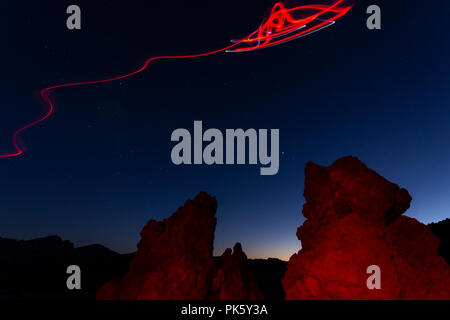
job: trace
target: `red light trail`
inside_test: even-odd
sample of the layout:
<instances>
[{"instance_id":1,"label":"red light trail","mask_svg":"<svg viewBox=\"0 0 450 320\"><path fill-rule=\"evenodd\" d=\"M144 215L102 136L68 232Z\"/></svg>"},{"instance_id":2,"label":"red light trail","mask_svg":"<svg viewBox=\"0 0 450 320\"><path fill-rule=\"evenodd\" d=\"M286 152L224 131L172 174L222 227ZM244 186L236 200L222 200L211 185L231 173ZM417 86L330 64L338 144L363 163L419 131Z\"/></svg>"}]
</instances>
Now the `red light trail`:
<instances>
[{"instance_id":1,"label":"red light trail","mask_svg":"<svg viewBox=\"0 0 450 320\"><path fill-rule=\"evenodd\" d=\"M11 153L4 154L0 154L0 158L16 157L24 153L25 150L17 141L22 132L29 128L38 124L47 119L53 112L55 107L49 95L50 92L59 88L97 84L110 82L133 76L147 69L150 64L156 60L169 59L185 59L201 57L211 55L222 52L243 52L266 48L314 33L335 23L335 21L343 16L351 9L352 5L344 5L347 0L339 0L329 5L307 5L295 7L287 9L283 3L279 2L274 5L268 18L264 20L260 27L246 38L239 40L232 40L233 44L221 49L192 55L170 56L166 56L152 57L146 60L143 66L137 70L126 74L110 78L100 80L70 83L51 86L40 91L41 97L48 107L48 111L37 120L26 125L17 130L12 137L12 141L15 151Z\"/></svg>"},{"instance_id":2,"label":"red light trail","mask_svg":"<svg viewBox=\"0 0 450 320\"><path fill-rule=\"evenodd\" d=\"M250 51L267 48L276 45L305 36L309 35L334 24L336 20L345 15L352 7L351 5L343 5L346 1L340 0L330 5L307 5L295 7L287 9L283 3L279 2L272 9L268 18L264 20L258 29L245 39L239 40L235 40L236 44L243 44L243 47L232 50L227 50L227 52L237 52Z\"/></svg>"}]
</instances>

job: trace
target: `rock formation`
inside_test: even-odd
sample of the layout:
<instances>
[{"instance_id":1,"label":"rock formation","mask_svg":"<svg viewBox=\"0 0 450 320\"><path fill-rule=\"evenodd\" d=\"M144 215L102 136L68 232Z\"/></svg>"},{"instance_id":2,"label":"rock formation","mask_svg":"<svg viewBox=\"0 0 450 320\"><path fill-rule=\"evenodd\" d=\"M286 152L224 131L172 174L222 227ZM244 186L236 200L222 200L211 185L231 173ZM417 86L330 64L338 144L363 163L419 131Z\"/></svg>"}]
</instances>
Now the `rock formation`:
<instances>
[{"instance_id":1,"label":"rock formation","mask_svg":"<svg viewBox=\"0 0 450 320\"><path fill-rule=\"evenodd\" d=\"M221 258L219 264L215 265L213 257L213 250L214 234L216 223L215 213L217 208L217 200L205 193L201 193L193 200L189 200L170 217L161 222L150 220L141 232L141 240L138 245L138 249L130 266L129 272L122 278L109 282L98 291L97 299L167 300L196 299L253 299L261 297L258 289L247 266L247 259L240 246L236 245L233 253L228 249Z\"/></svg>"},{"instance_id":2,"label":"rock formation","mask_svg":"<svg viewBox=\"0 0 450 320\"><path fill-rule=\"evenodd\" d=\"M305 173L305 204L302 212L307 219L297 232L303 248L291 257L286 270L286 263L277 259L261 260L248 260L239 243L218 257L213 257L216 200L204 193L189 201L169 218L161 222L150 220L142 231L137 253L121 255L99 245L74 248L73 244L55 236L25 241L0 238L0 299L92 299L97 294L97 299L281 299L285 296L289 299L450 299L449 239L450 219L426 226L413 219L401 215L409 208L411 198L407 191L388 181L353 157L345 157L326 168L308 162ZM66 267L72 264L79 265L82 271L82 290L66 290ZM381 289L368 290L366 283L368 278L367 267L375 264L381 268Z\"/></svg>"},{"instance_id":3,"label":"rock formation","mask_svg":"<svg viewBox=\"0 0 450 320\"><path fill-rule=\"evenodd\" d=\"M302 249L291 257L283 281L283 285L287 299L450 299L450 269L446 261L438 254L439 240L426 226L411 218L401 216L409 207L411 198L407 191L388 181L366 166L355 157L345 157L326 168L309 162L305 170L305 188L304 195L306 202L303 208L303 214L307 219L297 232L297 236L301 241ZM366 269L372 265L378 265L381 270L381 289L369 290L366 283L369 276Z\"/></svg>"}]
</instances>

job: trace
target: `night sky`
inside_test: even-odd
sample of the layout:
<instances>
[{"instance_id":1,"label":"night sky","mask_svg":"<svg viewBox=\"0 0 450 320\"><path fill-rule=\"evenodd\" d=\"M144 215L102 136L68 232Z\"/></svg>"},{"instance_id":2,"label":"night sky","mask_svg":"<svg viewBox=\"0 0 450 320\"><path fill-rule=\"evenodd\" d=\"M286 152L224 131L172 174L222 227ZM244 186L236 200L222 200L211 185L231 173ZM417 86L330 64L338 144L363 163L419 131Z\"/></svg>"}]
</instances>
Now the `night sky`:
<instances>
[{"instance_id":1,"label":"night sky","mask_svg":"<svg viewBox=\"0 0 450 320\"><path fill-rule=\"evenodd\" d=\"M135 77L107 84L58 89L51 94L58 106L51 118L23 133L21 141L28 151L20 157L0 159L0 237L27 239L56 234L79 245L99 243L119 252L134 252L141 229L150 218L160 220L170 215L187 200L203 190L217 197L219 203L214 253L219 254L239 240L250 257L277 257L286 259L301 246L294 233L304 220L301 211L303 203L304 166L309 160L326 166L342 156L354 155L386 178L409 190L414 200L407 214L425 223L442 220L450 216L450 52L449 1L436 0L432 6L426 1L356 1L356 6L333 26L310 36L275 47L249 53L235 54L224 53L192 60L160 61ZM1 3L0 35L2 40L0 79L0 154L15 151L10 139L15 130L38 117L47 108L39 98L39 90L54 84L101 79L136 70L149 57L157 55L183 55L223 48L232 39L244 37L257 28L266 12L275 3L271 0L247 1L238 0L216 1L34 1L15 0ZM204 128L280 128L280 172L274 176L259 176L259 166L174 166L170 159L172 131L178 128L193 130L193 120L202 120ZM66 7L76 3L82 8L82 31L69 31L66 27ZM382 9L382 30L371 31L366 28L366 7L377 3Z\"/></svg>"}]
</instances>

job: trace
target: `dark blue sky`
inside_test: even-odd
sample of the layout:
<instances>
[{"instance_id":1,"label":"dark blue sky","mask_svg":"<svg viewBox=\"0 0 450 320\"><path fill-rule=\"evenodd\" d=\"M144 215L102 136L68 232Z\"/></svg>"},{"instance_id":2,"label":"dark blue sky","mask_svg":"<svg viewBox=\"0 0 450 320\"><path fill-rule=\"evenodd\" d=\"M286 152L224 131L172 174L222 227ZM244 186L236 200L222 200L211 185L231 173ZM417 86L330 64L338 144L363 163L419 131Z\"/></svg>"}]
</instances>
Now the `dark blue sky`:
<instances>
[{"instance_id":1,"label":"dark blue sky","mask_svg":"<svg viewBox=\"0 0 450 320\"><path fill-rule=\"evenodd\" d=\"M435 5L421 1L357 1L354 9L332 27L310 36L276 47L244 54L223 54L192 60L158 62L136 77L113 83L84 87L58 89L52 96L57 103L56 111L50 119L24 133L22 140L28 151L20 158L0 159L0 236L24 239L56 234L79 245L100 243L120 252L134 251L141 229L149 219L164 219L201 190L217 196L219 204L215 247L218 254L239 240L250 257L278 256L285 259L300 246L294 232L302 222L304 166L309 160L326 166L341 156L354 155L388 179L408 189L414 199L408 215L427 223L450 217L450 104L449 27L446 21L450 6L449 1L434 1ZM131 1L78 1L83 13L82 31L67 31L65 10L71 1L19 1L1 5L0 34L3 40L0 69L1 118L0 153L12 151L11 136L21 125L37 118L45 107L36 95L39 89L64 82L93 80L132 71L150 56L165 54L189 54L224 47L230 39L245 36L257 27L272 1L197 1L193 3ZM280 170L277 176L259 176L259 166L175 166L170 162L171 132L180 127L192 130L193 120L202 120L205 128L280 128ZM374 3L382 8L382 31L369 31L365 26L367 5Z\"/></svg>"}]
</instances>

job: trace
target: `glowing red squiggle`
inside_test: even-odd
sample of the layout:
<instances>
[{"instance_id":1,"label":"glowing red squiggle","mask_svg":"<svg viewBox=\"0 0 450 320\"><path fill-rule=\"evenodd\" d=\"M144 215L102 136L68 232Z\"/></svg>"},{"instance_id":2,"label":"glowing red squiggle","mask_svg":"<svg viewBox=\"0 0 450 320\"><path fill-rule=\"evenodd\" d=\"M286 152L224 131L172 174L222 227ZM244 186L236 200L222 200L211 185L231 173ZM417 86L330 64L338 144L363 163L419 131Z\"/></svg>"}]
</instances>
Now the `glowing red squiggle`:
<instances>
[{"instance_id":1,"label":"glowing red squiggle","mask_svg":"<svg viewBox=\"0 0 450 320\"><path fill-rule=\"evenodd\" d=\"M47 112L37 120L26 125L15 132L12 141L16 152L0 155L0 158L15 157L24 153L24 148L20 146L17 140L20 134L25 130L47 119L54 112L54 105L49 96L50 91L58 88L97 84L109 82L133 76L145 70L153 61L165 59L184 59L201 57L211 55L222 52L239 52L256 50L279 44L311 33L317 31L333 22L344 15L350 10L351 6L346 6L340 7L345 0L340 0L330 5L307 5L288 9L280 2L274 6L269 17L261 25L258 29L242 40L233 41L234 43L224 48L199 54L175 56L166 56L152 57L146 60L143 66L137 70L123 75L100 80L70 83L52 86L41 90L40 94L43 100L48 106ZM310 10L314 12L308 14L300 19L294 19L291 13ZM331 13L331 17L321 21L320 17ZM319 21L317 24L310 26L309 25L315 21ZM245 47L229 50L240 45ZM301 32L296 32L301 29Z\"/></svg>"},{"instance_id":2,"label":"glowing red squiggle","mask_svg":"<svg viewBox=\"0 0 450 320\"><path fill-rule=\"evenodd\" d=\"M304 36L308 35L334 24L336 20L347 14L353 5L345 5L349 0L339 0L330 5L304 5L287 9L283 3L279 2L273 7L269 16L263 22L258 29L245 39L236 41L244 46L233 50L228 50L228 52L237 52L250 51L262 49L283 43ZM301 16L301 18L295 19L292 15Z\"/></svg>"}]
</instances>

